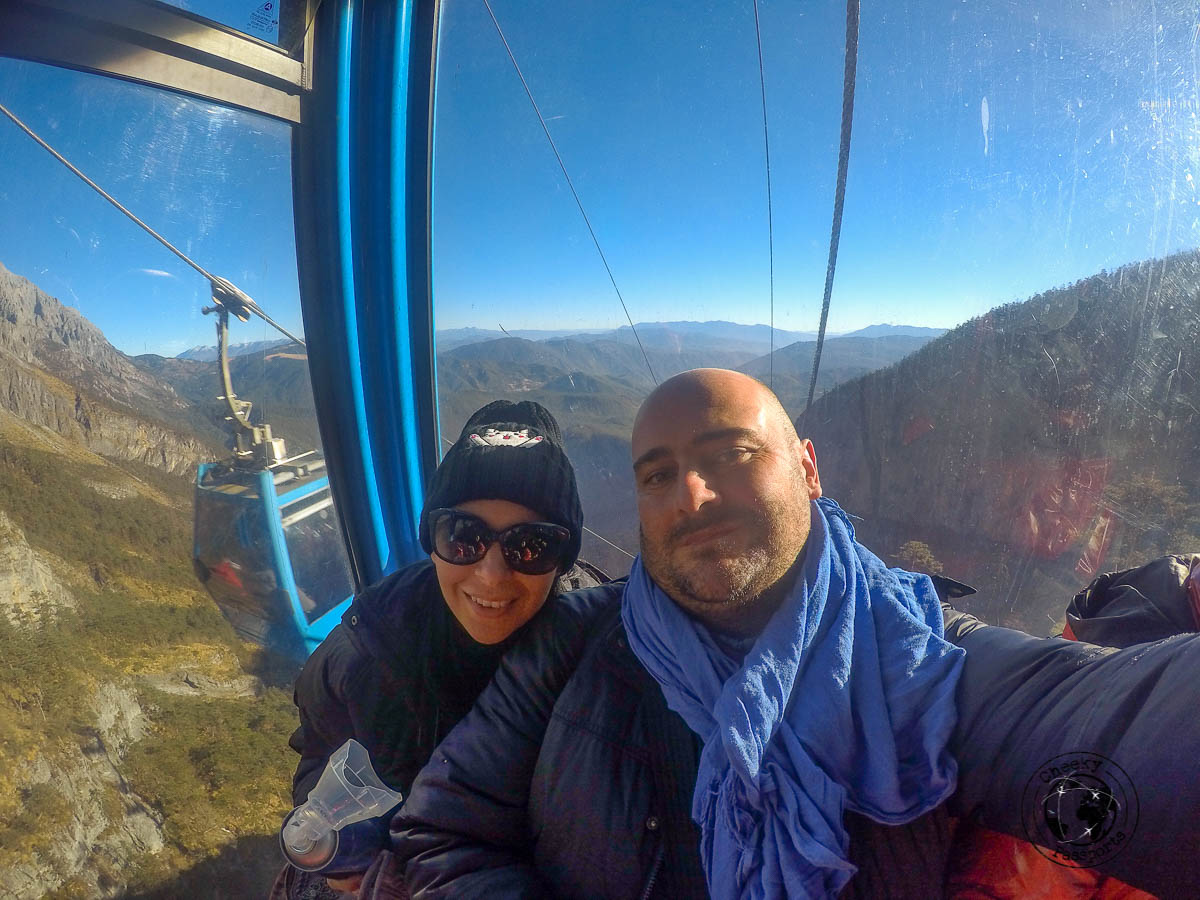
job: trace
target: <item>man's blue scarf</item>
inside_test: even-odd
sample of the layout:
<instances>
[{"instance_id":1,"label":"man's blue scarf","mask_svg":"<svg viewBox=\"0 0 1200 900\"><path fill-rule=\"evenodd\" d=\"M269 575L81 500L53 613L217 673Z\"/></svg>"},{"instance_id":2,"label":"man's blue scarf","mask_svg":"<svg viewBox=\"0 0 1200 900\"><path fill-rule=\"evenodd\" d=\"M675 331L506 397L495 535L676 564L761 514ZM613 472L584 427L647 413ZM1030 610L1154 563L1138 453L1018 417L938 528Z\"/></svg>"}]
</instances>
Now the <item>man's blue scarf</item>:
<instances>
[{"instance_id":1,"label":"man's blue scarf","mask_svg":"<svg viewBox=\"0 0 1200 900\"><path fill-rule=\"evenodd\" d=\"M852 525L837 503L824 498L813 503L805 560L792 589L741 663L727 655L702 625L686 614L652 582L638 557L624 593L622 616L632 650L660 684L667 702L704 742L691 814L702 830L701 856L711 894L719 898L803 898L836 895L853 875L843 817L846 807L887 825L909 822L942 802L954 790L957 766L945 747L956 720L955 688L965 654L944 640L940 603L929 577L889 568L855 540Z\"/></svg>"}]
</instances>

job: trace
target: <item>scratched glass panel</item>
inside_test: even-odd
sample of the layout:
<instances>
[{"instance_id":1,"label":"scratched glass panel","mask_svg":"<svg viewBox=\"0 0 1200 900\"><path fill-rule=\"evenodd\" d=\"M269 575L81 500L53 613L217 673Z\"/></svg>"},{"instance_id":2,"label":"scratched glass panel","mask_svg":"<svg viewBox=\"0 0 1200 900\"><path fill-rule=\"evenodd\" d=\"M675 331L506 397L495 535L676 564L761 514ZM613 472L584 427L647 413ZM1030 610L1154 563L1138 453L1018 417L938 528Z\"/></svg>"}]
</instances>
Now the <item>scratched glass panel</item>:
<instances>
[{"instance_id":1,"label":"scratched glass panel","mask_svg":"<svg viewBox=\"0 0 1200 900\"><path fill-rule=\"evenodd\" d=\"M209 896L213 884L232 896L262 896L279 864L276 828L291 804L287 737L296 725L289 680L299 663L263 651L291 651L300 641L289 592L311 618L351 592L344 551L328 505L311 502L284 508L283 540L300 558L288 591L283 554L270 543L270 509L251 491L230 484L193 517L197 466L229 459L231 437L215 357L215 332L208 281L125 217L4 117L0 121L0 577L5 587L0 616L0 765L8 787L0 798L0 896ZM262 117L119 80L18 60L0 58L0 101L50 144L202 266L236 283L293 333L302 331L293 224L290 127ZM315 448L317 432L304 350L259 322L231 324L233 386L294 453Z\"/></svg>"},{"instance_id":2,"label":"scratched glass panel","mask_svg":"<svg viewBox=\"0 0 1200 900\"><path fill-rule=\"evenodd\" d=\"M1195 56L1196 10L1191 4L1023 4L1007 9L900 3L865 18L851 171L834 309L872 303L878 319L952 329L898 364L825 396L805 417L801 427L817 442L827 489L863 519L859 536L903 564L939 568L980 588L965 604L988 620L1046 634L1060 625L1068 598L1094 575L1200 545L1200 500L1194 463L1200 438L1194 344L1200 312L1196 166L1200 153Z\"/></svg>"},{"instance_id":3,"label":"scratched glass panel","mask_svg":"<svg viewBox=\"0 0 1200 900\"><path fill-rule=\"evenodd\" d=\"M1196 374L1199 127L1194 4L888 4L863 10L844 221L824 345L812 384L838 159L845 29L843 5L760 4L762 81L752 5L625 4L599 12L584 4L498 2L495 22L472 4L446 4L439 59L434 232L440 403L448 439L470 411L494 396L542 398L561 417L580 478L588 525L626 550L637 551L627 443L634 410L655 379L703 363L741 368L772 384L816 447L825 490L860 518L859 536L889 562L950 574L980 589L962 604L988 619L1045 634L1059 625L1069 597L1096 574L1200 543L1200 493L1193 464L1200 439ZM584 553L619 572L629 559L594 541ZM540 123L497 30L497 22L542 114ZM655 372L641 360L627 319L633 319ZM575 201L576 193L607 260L607 271ZM568 184L543 129L543 121L574 184Z\"/></svg>"},{"instance_id":4,"label":"scratched glass panel","mask_svg":"<svg viewBox=\"0 0 1200 900\"><path fill-rule=\"evenodd\" d=\"M827 252L815 235L828 231L840 103L837 11L804 20L818 32L797 42L766 29L780 72L768 84L768 113L779 117L782 137L770 152L788 157L771 189L777 201L806 213L768 218L766 154L754 19L748 6L498 2L493 21L482 4L445 4L441 26L436 121L433 247L442 436L452 441L470 412L495 397L540 400L558 416L577 473L588 527L583 556L614 574L625 573L638 542L628 455L630 426L637 406L657 381L696 366L752 367L771 380L771 350L815 337ZM788 353L774 374L789 389L807 378ZM781 12L789 29L801 25L794 10Z\"/></svg>"}]
</instances>

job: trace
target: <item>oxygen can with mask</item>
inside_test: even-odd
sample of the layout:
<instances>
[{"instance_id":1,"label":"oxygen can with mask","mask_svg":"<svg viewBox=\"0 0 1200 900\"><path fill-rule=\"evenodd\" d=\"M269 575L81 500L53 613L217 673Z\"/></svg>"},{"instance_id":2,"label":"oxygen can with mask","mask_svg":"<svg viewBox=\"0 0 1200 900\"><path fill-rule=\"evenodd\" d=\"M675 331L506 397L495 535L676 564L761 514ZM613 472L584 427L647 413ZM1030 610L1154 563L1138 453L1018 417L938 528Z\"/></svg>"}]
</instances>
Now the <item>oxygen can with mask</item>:
<instances>
[{"instance_id":1,"label":"oxygen can with mask","mask_svg":"<svg viewBox=\"0 0 1200 900\"><path fill-rule=\"evenodd\" d=\"M355 848L343 845L342 830L355 823L382 815L400 803L402 795L384 785L374 771L367 750L359 743L351 738L332 754L326 768L305 802L291 812L281 828L280 839L282 849L289 862L297 868L307 871L328 871L336 860L344 861L355 853Z\"/></svg>"}]
</instances>

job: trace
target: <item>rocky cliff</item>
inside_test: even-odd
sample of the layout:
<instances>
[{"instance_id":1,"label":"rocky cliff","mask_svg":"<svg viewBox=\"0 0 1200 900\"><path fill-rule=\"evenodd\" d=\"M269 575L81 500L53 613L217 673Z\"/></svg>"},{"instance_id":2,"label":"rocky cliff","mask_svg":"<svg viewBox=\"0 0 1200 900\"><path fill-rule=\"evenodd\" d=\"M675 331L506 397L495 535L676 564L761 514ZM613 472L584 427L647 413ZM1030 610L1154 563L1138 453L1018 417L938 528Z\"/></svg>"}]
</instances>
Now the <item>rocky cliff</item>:
<instances>
[{"instance_id":1,"label":"rocky cliff","mask_svg":"<svg viewBox=\"0 0 1200 900\"><path fill-rule=\"evenodd\" d=\"M198 462L221 452L193 430L194 410L168 383L141 370L108 343L101 332L83 316L0 265L0 406L30 422L48 427L106 456L138 461L173 473L191 473Z\"/></svg>"},{"instance_id":2,"label":"rocky cliff","mask_svg":"<svg viewBox=\"0 0 1200 900\"><path fill-rule=\"evenodd\" d=\"M120 765L129 746L144 736L149 724L132 690L109 681L88 688L79 725L85 731L81 742L45 741L45 734L20 728L6 734L3 782L9 829L0 843L0 896L36 899L68 881L93 896L112 896L116 881L102 886L108 866L118 872L145 854L163 849L161 816L156 816L120 774ZM0 510L0 612L12 628L7 635L53 632L63 616L76 608L76 598L54 571L65 568L62 560L30 546L21 530ZM36 690L27 697L44 723L49 719L44 692ZM105 868L94 865L93 858L105 859ZM11 684L5 698L15 699ZM27 827L41 822L42 828Z\"/></svg>"}]
</instances>

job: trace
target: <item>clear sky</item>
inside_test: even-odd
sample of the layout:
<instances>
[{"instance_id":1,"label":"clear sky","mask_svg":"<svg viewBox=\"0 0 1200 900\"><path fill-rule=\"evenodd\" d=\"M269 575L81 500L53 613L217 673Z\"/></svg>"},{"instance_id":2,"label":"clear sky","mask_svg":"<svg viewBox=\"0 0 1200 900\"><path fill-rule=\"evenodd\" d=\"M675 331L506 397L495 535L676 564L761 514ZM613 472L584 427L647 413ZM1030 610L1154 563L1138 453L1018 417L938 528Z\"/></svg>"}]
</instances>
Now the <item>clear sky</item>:
<instances>
[{"instance_id":1,"label":"clear sky","mask_svg":"<svg viewBox=\"0 0 1200 900\"><path fill-rule=\"evenodd\" d=\"M1181 0L1145 4L1113 0L896 3L865 5L846 211L829 328L846 331L879 321L950 326L991 307L1122 264L1200 245L1197 11ZM563 0L494 0L493 7L535 94L635 321L718 318L751 323L770 321L763 132L753 5L747 0L567 2ZM625 316L482 0L444 0L436 119L434 241L436 315L439 327L526 328L616 327ZM159 91L24 62L0 59L0 100L130 206L216 273L231 278L288 327L299 328L287 126ZM204 282L87 189L5 120L0 122L0 262L82 311L124 351L171 353L213 340ZM775 231L775 325L809 331L817 326L829 236L841 101L844 3L761 0ZM228 1L209 11L230 24L262 5ZM258 323L242 327L234 340L259 340L271 334Z\"/></svg>"},{"instance_id":2,"label":"clear sky","mask_svg":"<svg viewBox=\"0 0 1200 900\"><path fill-rule=\"evenodd\" d=\"M238 284L286 327L300 329L291 189L289 128L281 123L113 79L8 59L0 59L0 100L72 162L207 269ZM193 345L215 343L215 319L200 312L211 299L206 281L112 207L5 118L0 118L0 263L80 311L123 352L173 355ZM259 340L275 334L257 320L247 325L232 323L233 340Z\"/></svg>"}]
</instances>

